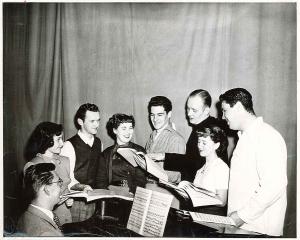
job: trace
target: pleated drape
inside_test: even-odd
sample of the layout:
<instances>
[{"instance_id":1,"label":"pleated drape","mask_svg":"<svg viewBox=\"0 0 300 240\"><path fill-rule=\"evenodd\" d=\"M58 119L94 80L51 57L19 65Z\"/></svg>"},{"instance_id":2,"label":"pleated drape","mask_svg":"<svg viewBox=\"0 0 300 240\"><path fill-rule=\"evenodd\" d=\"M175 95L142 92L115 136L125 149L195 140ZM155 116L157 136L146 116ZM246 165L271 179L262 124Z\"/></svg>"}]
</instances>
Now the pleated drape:
<instances>
[{"instance_id":1,"label":"pleated drape","mask_svg":"<svg viewBox=\"0 0 300 240\"><path fill-rule=\"evenodd\" d=\"M215 105L220 94L233 87L244 87L253 94L255 112L273 126L283 135L288 147L288 178L289 176L287 222L285 231L292 236L295 232L297 139L296 134L297 119L296 102L297 97L296 80L296 3L50 3L4 3L3 8L3 87L4 159L10 159L20 171L24 164L23 149L32 130L41 121L51 121L63 123L66 139L76 132L73 122L74 113L82 103L92 102L98 105L101 111L101 125L98 135L103 141L105 148L113 142L107 135L105 126L108 119L113 113L125 113L134 115L136 122L134 141L143 146L149 136L151 130L148 119L147 104L151 97L157 95L164 95L170 98L173 103L173 120L178 131L187 139L190 132L185 116L185 99L192 90L200 88L208 90L213 98L212 115L217 116L218 111Z\"/></svg>"}]
</instances>

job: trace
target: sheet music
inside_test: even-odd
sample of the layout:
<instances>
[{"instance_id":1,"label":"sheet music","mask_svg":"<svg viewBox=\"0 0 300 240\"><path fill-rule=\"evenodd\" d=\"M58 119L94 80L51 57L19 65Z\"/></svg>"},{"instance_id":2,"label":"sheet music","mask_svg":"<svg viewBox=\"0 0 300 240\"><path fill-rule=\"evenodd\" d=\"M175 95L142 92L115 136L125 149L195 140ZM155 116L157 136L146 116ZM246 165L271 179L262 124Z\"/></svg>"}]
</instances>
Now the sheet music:
<instances>
[{"instance_id":1,"label":"sheet music","mask_svg":"<svg viewBox=\"0 0 300 240\"><path fill-rule=\"evenodd\" d=\"M144 155L146 161L147 167L147 171L150 173L154 176L165 181L168 181L168 176L167 174L161 166L156 163L150 158L145 155L145 157Z\"/></svg>"},{"instance_id":2,"label":"sheet music","mask_svg":"<svg viewBox=\"0 0 300 240\"><path fill-rule=\"evenodd\" d=\"M161 166L156 163L150 158L145 155L139 156L142 155L135 150L130 148L120 148L116 151L125 158L129 163L135 167L140 165L140 167L159 179L161 179L165 181L168 181L168 176L167 174Z\"/></svg>"},{"instance_id":3,"label":"sheet music","mask_svg":"<svg viewBox=\"0 0 300 240\"><path fill-rule=\"evenodd\" d=\"M169 209L171 205L173 199L172 195L165 194L154 191L153 190L148 211L146 218L143 232L143 236L156 237L160 236L161 237L162 237L164 232L165 226L167 220Z\"/></svg>"},{"instance_id":4,"label":"sheet music","mask_svg":"<svg viewBox=\"0 0 300 240\"><path fill-rule=\"evenodd\" d=\"M147 210L147 208L149 205L152 192L149 190L143 188L137 187L134 200L131 211L128 221L127 226L127 228L142 235L142 231L145 221Z\"/></svg>"},{"instance_id":5,"label":"sheet music","mask_svg":"<svg viewBox=\"0 0 300 240\"><path fill-rule=\"evenodd\" d=\"M193 221L198 222L208 222L220 224L232 225L236 225L235 224L232 218L223 216L215 215L211 214L207 214L196 212L190 212L191 218L192 216Z\"/></svg>"},{"instance_id":6,"label":"sheet music","mask_svg":"<svg viewBox=\"0 0 300 240\"><path fill-rule=\"evenodd\" d=\"M134 154L132 152L130 148L118 148L117 151L120 155L124 157L132 166L136 167L138 166L134 158Z\"/></svg>"},{"instance_id":7,"label":"sheet music","mask_svg":"<svg viewBox=\"0 0 300 240\"><path fill-rule=\"evenodd\" d=\"M67 196L71 198L86 198L88 202L91 201L103 198L114 198L114 197L132 201L134 196L131 193L127 192L117 189L112 190L102 189L94 189L93 191L89 191L88 193L82 191L78 191L70 193L65 194L60 197L62 197Z\"/></svg>"},{"instance_id":8,"label":"sheet music","mask_svg":"<svg viewBox=\"0 0 300 240\"><path fill-rule=\"evenodd\" d=\"M221 200L220 200L215 197L215 193L209 191L204 189L199 188L195 186L191 183L187 181L183 181L178 184L178 186L168 182L160 180L159 182L164 185L173 189L179 194L186 199L191 199L192 203L194 207L203 206L214 205L218 205L222 204Z\"/></svg>"},{"instance_id":9,"label":"sheet music","mask_svg":"<svg viewBox=\"0 0 300 240\"><path fill-rule=\"evenodd\" d=\"M166 194L142 188L138 187L137 188L132 208L127 225L127 228L144 236L153 237L159 237L163 236L165 226L167 219L168 213L174 196Z\"/></svg>"}]
</instances>

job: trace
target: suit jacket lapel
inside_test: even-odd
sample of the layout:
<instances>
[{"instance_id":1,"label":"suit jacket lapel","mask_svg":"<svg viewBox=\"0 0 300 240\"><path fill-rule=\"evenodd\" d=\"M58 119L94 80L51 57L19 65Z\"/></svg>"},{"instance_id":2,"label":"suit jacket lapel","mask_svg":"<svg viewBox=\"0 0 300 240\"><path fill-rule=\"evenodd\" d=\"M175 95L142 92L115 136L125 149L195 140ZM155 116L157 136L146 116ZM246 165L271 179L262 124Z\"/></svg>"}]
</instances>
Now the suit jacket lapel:
<instances>
[{"instance_id":1,"label":"suit jacket lapel","mask_svg":"<svg viewBox=\"0 0 300 240\"><path fill-rule=\"evenodd\" d=\"M49 223L50 224L56 229L59 231L60 231L60 230L56 224L53 219L52 219L43 212L36 208L30 205L29 204L28 211L31 212L33 214L38 216Z\"/></svg>"}]
</instances>

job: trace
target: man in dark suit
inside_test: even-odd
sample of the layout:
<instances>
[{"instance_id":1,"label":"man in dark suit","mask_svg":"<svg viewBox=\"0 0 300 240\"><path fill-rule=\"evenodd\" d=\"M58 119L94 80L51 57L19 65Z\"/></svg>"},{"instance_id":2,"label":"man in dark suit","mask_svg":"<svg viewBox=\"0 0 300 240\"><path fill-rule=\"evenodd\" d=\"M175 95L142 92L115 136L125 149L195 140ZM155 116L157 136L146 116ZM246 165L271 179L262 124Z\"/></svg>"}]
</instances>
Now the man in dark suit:
<instances>
[{"instance_id":1,"label":"man in dark suit","mask_svg":"<svg viewBox=\"0 0 300 240\"><path fill-rule=\"evenodd\" d=\"M59 225L59 221L52 211L55 205L59 202L61 193L62 181L54 171L55 169L55 165L51 163L42 163L30 166L25 172L24 181L26 192L29 196L31 200L31 202L27 209L21 216L19 219L17 227L18 233L27 236L31 237L36 236L63 236Z\"/></svg>"}]
</instances>

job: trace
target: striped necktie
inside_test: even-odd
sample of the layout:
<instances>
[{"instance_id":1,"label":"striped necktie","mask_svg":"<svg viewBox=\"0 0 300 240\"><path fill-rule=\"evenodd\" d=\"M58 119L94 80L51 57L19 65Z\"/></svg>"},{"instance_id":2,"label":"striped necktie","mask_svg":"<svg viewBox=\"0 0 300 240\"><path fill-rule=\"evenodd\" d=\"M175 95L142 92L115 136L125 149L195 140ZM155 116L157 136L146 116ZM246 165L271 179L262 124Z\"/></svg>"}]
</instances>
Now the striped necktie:
<instances>
[{"instance_id":1,"label":"striped necktie","mask_svg":"<svg viewBox=\"0 0 300 240\"><path fill-rule=\"evenodd\" d=\"M60 230L61 232L62 230L62 229L59 218L58 217L54 212L53 215L54 216L53 219L57 226Z\"/></svg>"}]
</instances>

